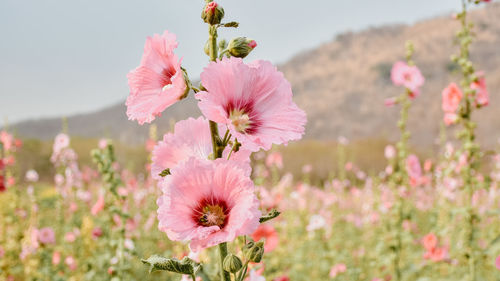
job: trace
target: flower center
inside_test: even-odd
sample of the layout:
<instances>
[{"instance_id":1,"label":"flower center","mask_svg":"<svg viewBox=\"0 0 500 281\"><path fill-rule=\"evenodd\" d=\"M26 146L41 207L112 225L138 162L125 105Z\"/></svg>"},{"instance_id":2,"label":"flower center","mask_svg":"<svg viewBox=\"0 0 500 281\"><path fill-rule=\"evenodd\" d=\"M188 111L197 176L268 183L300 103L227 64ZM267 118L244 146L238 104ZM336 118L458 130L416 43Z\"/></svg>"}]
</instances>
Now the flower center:
<instances>
[{"instance_id":1,"label":"flower center","mask_svg":"<svg viewBox=\"0 0 500 281\"><path fill-rule=\"evenodd\" d=\"M171 79L176 73L176 70L172 67L167 67L169 68L165 68L162 72L161 81L162 86L163 84L162 91L164 91L173 87Z\"/></svg>"},{"instance_id":2,"label":"flower center","mask_svg":"<svg viewBox=\"0 0 500 281\"><path fill-rule=\"evenodd\" d=\"M217 226L222 227L224 224L227 216L224 212L224 208L216 204L214 205L209 204L209 205L204 206L202 209L202 213L199 219L199 223L204 226L208 227L213 226Z\"/></svg>"},{"instance_id":3,"label":"flower center","mask_svg":"<svg viewBox=\"0 0 500 281\"><path fill-rule=\"evenodd\" d=\"M238 110L233 110L230 114L230 119L235 129L239 132L243 133L249 128L251 123L250 119L248 115L242 111Z\"/></svg>"},{"instance_id":4,"label":"flower center","mask_svg":"<svg viewBox=\"0 0 500 281\"><path fill-rule=\"evenodd\" d=\"M404 73L403 77L404 77L405 80L409 82L409 80L410 82L412 78L410 73Z\"/></svg>"}]
</instances>

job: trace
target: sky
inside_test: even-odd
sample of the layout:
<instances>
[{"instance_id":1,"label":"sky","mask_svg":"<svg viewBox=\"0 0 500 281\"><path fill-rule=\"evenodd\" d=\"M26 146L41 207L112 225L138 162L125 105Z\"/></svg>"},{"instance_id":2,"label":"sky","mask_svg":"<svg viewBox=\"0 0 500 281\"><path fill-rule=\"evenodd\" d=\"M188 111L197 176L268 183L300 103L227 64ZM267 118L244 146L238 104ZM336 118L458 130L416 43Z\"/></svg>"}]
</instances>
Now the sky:
<instances>
[{"instance_id":1,"label":"sky","mask_svg":"<svg viewBox=\"0 0 500 281\"><path fill-rule=\"evenodd\" d=\"M195 81L208 61L202 49L207 39L207 25L199 18L204 1L198 0L0 0L0 119L8 118L9 122L46 117L68 116L96 110L125 100L128 95L126 74L139 64L146 37L167 30L177 34L179 46L176 52L183 60L183 65ZM460 0L312 0L305 1L293 0L219 0L226 13L225 21L239 21L240 27L236 29L224 29L219 32L220 37L227 38L246 36L256 40L259 45L247 59L265 59L277 64L284 62L300 52L330 41L339 33L362 30L369 27L397 23L411 24L419 20L447 14L459 10Z\"/></svg>"}]
</instances>

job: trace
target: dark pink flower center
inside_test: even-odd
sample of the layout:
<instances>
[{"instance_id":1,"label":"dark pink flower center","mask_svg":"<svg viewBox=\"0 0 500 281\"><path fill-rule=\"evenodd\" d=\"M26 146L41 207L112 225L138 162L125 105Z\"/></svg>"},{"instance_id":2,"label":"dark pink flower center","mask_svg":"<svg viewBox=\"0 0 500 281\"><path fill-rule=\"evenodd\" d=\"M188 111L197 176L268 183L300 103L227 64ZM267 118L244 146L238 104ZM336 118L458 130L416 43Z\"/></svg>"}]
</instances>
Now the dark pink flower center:
<instances>
[{"instance_id":1,"label":"dark pink flower center","mask_svg":"<svg viewBox=\"0 0 500 281\"><path fill-rule=\"evenodd\" d=\"M165 68L162 72L160 84L162 85L163 90L170 88L172 85L172 78L176 73L176 71L174 67L168 66L169 67Z\"/></svg>"},{"instance_id":2,"label":"dark pink flower center","mask_svg":"<svg viewBox=\"0 0 500 281\"><path fill-rule=\"evenodd\" d=\"M220 199L212 198L206 198L201 200L198 205L194 210L192 217L194 221L197 225L206 227L215 226L219 226L221 229L224 228L227 223L229 216L230 209L225 201Z\"/></svg>"},{"instance_id":3,"label":"dark pink flower center","mask_svg":"<svg viewBox=\"0 0 500 281\"><path fill-rule=\"evenodd\" d=\"M262 125L262 121L258 117L257 113L254 109L253 102L238 102L230 101L224 108L227 114L227 115L235 129L236 130L241 133L250 134L255 134L258 130L261 125Z\"/></svg>"}]
</instances>

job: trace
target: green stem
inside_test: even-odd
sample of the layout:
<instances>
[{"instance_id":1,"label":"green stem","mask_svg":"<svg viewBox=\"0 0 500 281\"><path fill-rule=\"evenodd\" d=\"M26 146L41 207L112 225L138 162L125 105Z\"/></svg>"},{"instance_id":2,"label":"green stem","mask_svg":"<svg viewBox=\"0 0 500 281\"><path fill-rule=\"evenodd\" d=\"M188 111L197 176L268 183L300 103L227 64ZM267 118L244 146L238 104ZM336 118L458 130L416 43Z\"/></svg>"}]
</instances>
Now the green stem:
<instances>
[{"instance_id":1,"label":"green stem","mask_svg":"<svg viewBox=\"0 0 500 281\"><path fill-rule=\"evenodd\" d=\"M231 281L230 273L224 270L223 267L223 262L228 253L227 246L227 242L224 242L218 245L219 249L219 254L220 258L219 260L220 280L223 281Z\"/></svg>"}]
</instances>

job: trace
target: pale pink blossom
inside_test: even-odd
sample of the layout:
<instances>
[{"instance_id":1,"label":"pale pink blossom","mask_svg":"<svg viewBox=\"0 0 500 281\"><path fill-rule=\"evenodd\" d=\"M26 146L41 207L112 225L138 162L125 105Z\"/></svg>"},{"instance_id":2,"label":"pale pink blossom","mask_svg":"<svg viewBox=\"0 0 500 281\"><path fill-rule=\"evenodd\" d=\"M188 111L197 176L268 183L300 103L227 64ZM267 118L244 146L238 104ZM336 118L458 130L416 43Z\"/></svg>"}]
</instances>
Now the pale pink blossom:
<instances>
[{"instance_id":1,"label":"pale pink blossom","mask_svg":"<svg viewBox=\"0 0 500 281\"><path fill-rule=\"evenodd\" d=\"M417 156L413 154L407 157L406 162L406 170L410 178L416 181L417 181L421 178L422 174L422 172L419 160Z\"/></svg>"},{"instance_id":2,"label":"pale pink blossom","mask_svg":"<svg viewBox=\"0 0 500 281\"><path fill-rule=\"evenodd\" d=\"M6 131L2 130L1 132L0 130L0 141L3 145L3 149L7 151L11 150L11 149L13 146L14 139L13 136Z\"/></svg>"},{"instance_id":3,"label":"pale pink blossom","mask_svg":"<svg viewBox=\"0 0 500 281\"><path fill-rule=\"evenodd\" d=\"M178 164L192 157L203 159L208 159L213 153L213 149L209 125L209 121L202 117L198 117L197 119L191 118L177 122L174 129L174 133L169 133L164 135L163 140L158 143L153 150L152 155L152 162L151 169L152 177L157 180L162 180L160 173L168 168L173 168ZM250 173L250 158L251 151L241 147L238 152L233 152L230 157L230 160L233 160L244 166L249 166L245 169ZM227 158L232 148L228 146L223 153L223 158ZM220 133L225 133L225 127L219 126Z\"/></svg>"},{"instance_id":4,"label":"pale pink blossom","mask_svg":"<svg viewBox=\"0 0 500 281\"><path fill-rule=\"evenodd\" d=\"M99 212L103 210L105 205L105 199L103 194L101 194L98 198L98 199L94 205L92 206L91 210L91 214L94 216L96 216Z\"/></svg>"},{"instance_id":5,"label":"pale pink blossom","mask_svg":"<svg viewBox=\"0 0 500 281\"><path fill-rule=\"evenodd\" d=\"M477 106L481 107L486 106L489 104L489 92L487 91L485 78L484 77L484 72L480 72L476 73L477 79L477 80L471 83L470 88L476 91L475 97L475 101L476 105Z\"/></svg>"},{"instance_id":6,"label":"pale pink blossom","mask_svg":"<svg viewBox=\"0 0 500 281\"><path fill-rule=\"evenodd\" d=\"M463 96L463 94L461 90L455 83L450 83L449 86L442 91L442 110L446 113L455 113L458 108L458 107Z\"/></svg>"},{"instance_id":7,"label":"pale pink blossom","mask_svg":"<svg viewBox=\"0 0 500 281\"><path fill-rule=\"evenodd\" d=\"M422 238L422 244L426 250L430 250L436 247L438 242L438 240L435 234L433 233L429 233Z\"/></svg>"},{"instance_id":8,"label":"pale pink blossom","mask_svg":"<svg viewBox=\"0 0 500 281\"><path fill-rule=\"evenodd\" d=\"M258 272L252 269L251 271L250 269L250 273L249 276L248 281L266 281L265 277L264 277Z\"/></svg>"},{"instance_id":9,"label":"pale pink blossom","mask_svg":"<svg viewBox=\"0 0 500 281\"><path fill-rule=\"evenodd\" d=\"M27 181L33 182L37 182L39 178L39 176L37 172L35 170L31 169L27 171L25 177Z\"/></svg>"},{"instance_id":10,"label":"pale pink blossom","mask_svg":"<svg viewBox=\"0 0 500 281\"><path fill-rule=\"evenodd\" d=\"M52 264L54 265L58 265L61 261L61 252L57 251L54 251L52 257Z\"/></svg>"},{"instance_id":11,"label":"pale pink blossom","mask_svg":"<svg viewBox=\"0 0 500 281\"><path fill-rule=\"evenodd\" d=\"M65 263L71 271L73 271L77 269L77 264L75 259L71 256L67 256L65 259Z\"/></svg>"},{"instance_id":12,"label":"pale pink blossom","mask_svg":"<svg viewBox=\"0 0 500 281\"><path fill-rule=\"evenodd\" d=\"M406 63L401 61L397 61L393 66L391 73L391 79L394 85L403 86L410 90L412 94L411 97L415 97L419 95L419 91L420 87L424 84L425 80L418 67L414 66L410 66Z\"/></svg>"},{"instance_id":13,"label":"pale pink blossom","mask_svg":"<svg viewBox=\"0 0 500 281\"><path fill-rule=\"evenodd\" d=\"M55 242L55 235L54 230L50 227L45 227L43 228L38 230L38 241L42 243L43 244L54 244Z\"/></svg>"},{"instance_id":14,"label":"pale pink blossom","mask_svg":"<svg viewBox=\"0 0 500 281\"><path fill-rule=\"evenodd\" d=\"M254 193L254 186L252 181L238 165L224 159L218 159L214 161L192 158L172 169L172 175L166 178L161 184L163 194L157 199L158 211L159 229L165 232L172 241L191 241L190 248L196 252L202 249L216 245L223 242L231 241L241 235L250 235L258 228L261 213L258 209L259 203Z\"/></svg>"},{"instance_id":15,"label":"pale pink blossom","mask_svg":"<svg viewBox=\"0 0 500 281\"><path fill-rule=\"evenodd\" d=\"M0 259L5 255L5 251L0 245Z\"/></svg>"},{"instance_id":16,"label":"pale pink blossom","mask_svg":"<svg viewBox=\"0 0 500 281\"><path fill-rule=\"evenodd\" d=\"M384 155L387 159L391 159L395 157L396 155L396 149L391 145L387 145L384 150Z\"/></svg>"},{"instance_id":17,"label":"pale pink blossom","mask_svg":"<svg viewBox=\"0 0 500 281\"><path fill-rule=\"evenodd\" d=\"M500 270L500 254L496 259L495 261L495 265L498 270Z\"/></svg>"},{"instance_id":18,"label":"pale pink blossom","mask_svg":"<svg viewBox=\"0 0 500 281\"><path fill-rule=\"evenodd\" d=\"M137 120L139 124L150 123L168 107L175 103L184 97L186 89L186 83L184 79L184 74L181 68L181 62L173 51L178 45L175 34L166 31L161 35L157 34L147 38L144 49L144 53L139 67L133 70L127 75L130 89L130 94L126 101L127 109L127 114L130 120Z\"/></svg>"},{"instance_id":19,"label":"pale pink blossom","mask_svg":"<svg viewBox=\"0 0 500 281\"><path fill-rule=\"evenodd\" d=\"M347 268L345 264L344 263L340 263L335 265L331 268L329 275L331 278L335 278L339 273L343 273L346 272Z\"/></svg>"},{"instance_id":20,"label":"pale pink blossom","mask_svg":"<svg viewBox=\"0 0 500 281\"><path fill-rule=\"evenodd\" d=\"M70 141L69 137L67 134L61 133L55 137L55 140L53 146L53 153L56 154L60 153L63 149L69 147Z\"/></svg>"},{"instance_id":21,"label":"pale pink blossom","mask_svg":"<svg viewBox=\"0 0 500 281\"><path fill-rule=\"evenodd\" d=\"M98 143L98 147L101 149L105 149L108 145L108 143L109 143L107 139L103 138L104 139L100 139Z\"/></svg>"},{"instance_id":22,"label":"pale pink blossom","mask_svg":"<svg viewBox=\"0 0 500 281\"><path fill-rule=\"evenodd\" d=\"M458 120L459 116L455 113L445 113L444 117L443 121L444 120L445 125L449 126L450 125L455 124Z\"/></svg>"},{"instance_id":23,"label":"pale pink blossom","mask_svg":"<svg viewBox=\"0 0 500 281\"><path fill-rule=\"evenodd\" d=\"M284 168L283 167L283 159L281 153L276 151L269 154L266 158L266 166L271 167L275 166L276 167L280 169Z\"/></svg>"},{"instance_id":24,"label":"pale pink blossom","mask_svg":"<svg viewBox=\"0 0 500 281\"><path fill-rule=\"evenodd\" d=\"M220 61L210 63L204 70L201 76L202 84L208 90L197 93L196 98L200 100L198 104L203 114L210 120L226 125L233 136L249 150L256 151L262 148L268 151L273 144L285 144L289 141L300 139L304 132L304 126L306 122L306 114L292 101L292 90L290 84L276 68L268 61L256 61L250 64L245 64L241 58L225 58Z\"/></svg>"}]
</instances>

